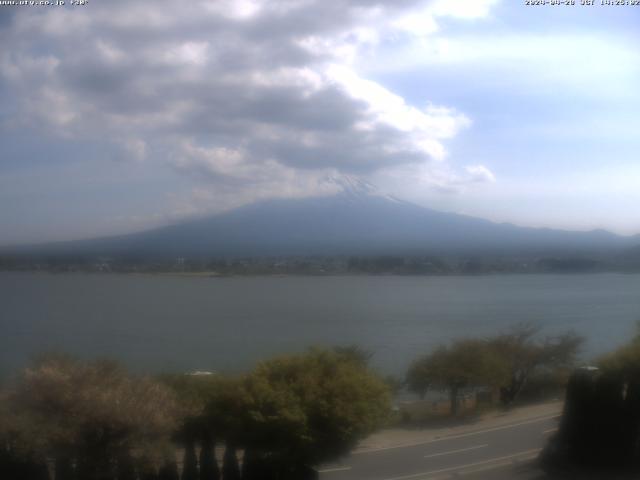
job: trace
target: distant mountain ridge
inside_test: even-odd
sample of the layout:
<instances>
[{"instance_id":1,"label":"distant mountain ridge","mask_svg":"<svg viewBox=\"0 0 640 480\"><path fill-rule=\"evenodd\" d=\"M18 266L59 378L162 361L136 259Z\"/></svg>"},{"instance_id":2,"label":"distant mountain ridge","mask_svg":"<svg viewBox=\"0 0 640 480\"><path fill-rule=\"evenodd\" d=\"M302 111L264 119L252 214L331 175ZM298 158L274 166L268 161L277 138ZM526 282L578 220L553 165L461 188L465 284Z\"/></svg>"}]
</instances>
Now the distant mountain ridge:
<instances>
[{"instance_id":1,"label":"distant mountain ridge","mask_svg":"<svg viewBox=\"0 0 640 480\"><path fill-rule=\"evenodd\" d=\"M366 255L475 254L490 253L494 254L545 253L574 254L618 251L640 245L640 237L624 237L602 230L581 232L519 227L511 224L498 224L484 219L432 210L382 194L370 184L348 178L334 180L342 192L331 196L296 199L274 199L248 205L219 214L134 234L29 247L21 250L66 255L176 257L282 256L335 255Z\"/></svg>"}]
</instances>

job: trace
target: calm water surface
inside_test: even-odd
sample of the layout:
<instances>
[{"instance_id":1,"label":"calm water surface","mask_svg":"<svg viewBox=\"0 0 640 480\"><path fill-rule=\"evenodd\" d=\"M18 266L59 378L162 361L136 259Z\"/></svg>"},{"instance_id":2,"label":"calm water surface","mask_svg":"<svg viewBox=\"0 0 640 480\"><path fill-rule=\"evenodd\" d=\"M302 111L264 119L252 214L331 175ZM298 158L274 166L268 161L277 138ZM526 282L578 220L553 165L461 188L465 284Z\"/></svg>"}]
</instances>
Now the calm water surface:
<instances>
[{"instance_id":1,"label":"calm water surface","mask_svg":"<svg viewBox=\"0 0 640 480\"><path fill-rule=\"evenodd\" d=\"M458 337L492 335L520 321L535 321L544 327L544 333L552 334L571 329L589 337L584 353L588 358L627 341L640 317L640 275L513 275L466 277L272 277L192 278L160 276L0 273L0 372L4 374L24 365L30 355L45 350L61 350L84 356L113 356L136 370L146 372L202 369L235 372L249 368L258 360L277 353L297 351L312 345L358 344L375 352L374 365L385 372L401 374L411 359L442 342Z\"/></svg>"}]
</instances>

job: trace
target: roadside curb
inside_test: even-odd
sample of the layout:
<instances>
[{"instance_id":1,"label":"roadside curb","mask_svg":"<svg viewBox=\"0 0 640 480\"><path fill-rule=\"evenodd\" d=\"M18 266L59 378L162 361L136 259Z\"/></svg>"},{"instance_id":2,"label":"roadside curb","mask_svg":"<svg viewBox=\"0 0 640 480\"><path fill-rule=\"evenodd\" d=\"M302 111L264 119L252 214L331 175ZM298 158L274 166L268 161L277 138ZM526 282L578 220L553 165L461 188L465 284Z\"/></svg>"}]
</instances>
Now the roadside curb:
<instances>
[{"instance_id":1,"label":"roadside curb","mask_svg":"<svg viewBox=\"0 0 640 480\"><path fill-rule=\"evenodd\" d=\"M394 449L421 445L430 443L459 436L473 435L489 431L497 430L548 419L560 417L562 409L562 402L558 402L553 404L549 405L549 411L544 414L539 414L530 416L522 415L522 411L519 412L515 411L510 421L503 417L490 417L480 421L473 425L469 426L460 426L443 429L424 430L424 435L419 438L407 441L393 441L386 443L381 441L379 445L362 446L351 452L351 455L358 455Z\"/></svg>"}]
</instances>

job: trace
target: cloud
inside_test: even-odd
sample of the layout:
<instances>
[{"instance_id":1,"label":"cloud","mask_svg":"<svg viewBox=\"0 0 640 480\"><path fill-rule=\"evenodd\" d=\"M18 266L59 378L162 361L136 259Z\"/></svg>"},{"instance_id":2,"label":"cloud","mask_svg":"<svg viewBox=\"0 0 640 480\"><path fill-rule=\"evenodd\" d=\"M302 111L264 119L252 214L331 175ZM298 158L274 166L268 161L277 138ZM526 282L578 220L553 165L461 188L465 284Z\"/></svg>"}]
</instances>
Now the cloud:
<instances>
[{"instance_id":1,"label":"cloud","mask_svg":"<svg viewBox=\"0 0 640 480\"><path fill-rule=\"evenodd\" d=\"M453 108L433 105L415 106L377 82L359 75L354 65L354 58L393 36L416 34L405 20L416 13L436 30L438 19L446 16L460 18L485 16L494 1L456 2L405 0L388 1L256 0L193 1L186 4L166 0L134 3L118 0L95 3L83 8L22 9L0 23L0 41L16 47L0 51L0 94L17 99L13 127L37 127L48 135L79 141L112 144L133 161L143 161L151 168L167 168L191 178L196 188L244 201L284 192L291 195L325 193L321 179L330 172L367 176L392 169L446 161L446 142L471 123L468 117ZM485 167L469 167L470 181L493 178Z\"/></svg>"},{"instance_id":2,"label":"cloud","mask_svg":"<svg viewBox=\"0 0 640 480\"><path fill-rule=\"evenodd\" d=\"M128 138L121 142L125 153L127 157L136 161L142 161L146 159L147 153L147 145L145 141L137 138Z\"/></svg>"},{"instance_id":3,"label":"cloud","mask_svg":"<svg viewBox=\"0 0 640 480\"><path fill-rule=\"evenodd\" d=\"M439 17L451 17L459 19L472 20L486 17L489 15L491 8L498 4L500 0L436 0L422 5L422 7L402 15L393 22L393 26L399 29L418 37L422 38L432 35L440 30L438 21Z\"/></svg>"},{"instance_id":4,"label":"cloud","mask_svg":"<svg viewBox=\"0 0 640 480\"><path fill-rule=\"evenodd\" d=\"M491 9L498 4L500 0L437 0L430 6L434 16L447 16L465 19L477 19L487 17L490 13Z\"/></svg>"},{"instance_id":5,"label":"cloud","mask_svg":"<svg viewBox=\"0 0 640 480\"><path fill-rule=\"evenodd\" d=\"M482 165L473 165L471 166L466 166L465 169L468 174L470 181L474 183L492 183L496 181L495 176L486 166Z\"/></svg>"},{"instance_id":6,"label":"cloud","mask_svg":"<svg viewBox=\"0 0 640 480\"><path fill-rule=\"evenodd\" d=\"M435 34L427 43L416 37L376 57L376 62L370 62L366 69L368 74L414 72L423 70L454 71L466 80L470 74L476 84L488 83L509 91L519 91L526 95L556 95L559 89L569 89L572 96L580 96L590 103L600 98L604 103L634 97L637 91L636 80L640 72L640 53L632 47L633 41L625 41L622 32L614 32L568 29L550 34L546 31L472 32L459 32L449 35ZM597 90L592 86L598 82L609 87ZM560 44L566 48L555 48Z\"/></svg>"}]
</instances>

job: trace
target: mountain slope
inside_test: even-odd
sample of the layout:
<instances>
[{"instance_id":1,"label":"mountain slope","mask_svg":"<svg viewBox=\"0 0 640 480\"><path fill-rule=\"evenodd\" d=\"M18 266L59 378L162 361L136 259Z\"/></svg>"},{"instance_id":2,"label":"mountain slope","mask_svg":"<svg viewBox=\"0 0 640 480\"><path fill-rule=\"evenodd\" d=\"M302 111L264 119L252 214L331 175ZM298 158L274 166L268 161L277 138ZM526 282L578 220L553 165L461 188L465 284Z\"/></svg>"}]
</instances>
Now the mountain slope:
<instances>
[{"instance_id":1,"label":"mountain slope","mask_svg":"<svg viewBox=\"0 0 640 480\"><path fill-rule=\"evenodd\" d=\"M546 229L524 228L451 213L439 212L375 193L371 189L349 186L336 196L299 199L271 200L242 207L222 214L130 235L43 246L30 250L55 254L168 257L172 256L203 257L232 256L414 254L499 253L586 253L615 251L640 244L638 237L622 237L604 231L576 232Z\"/></svg>"}]
</instances>

